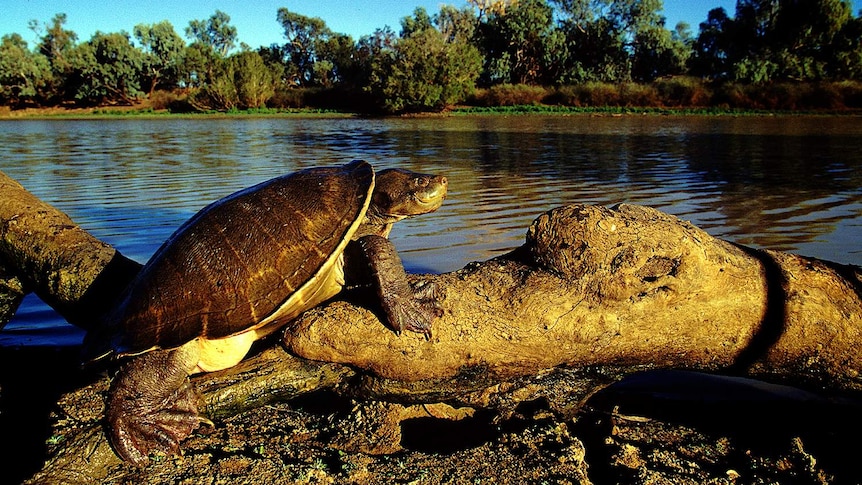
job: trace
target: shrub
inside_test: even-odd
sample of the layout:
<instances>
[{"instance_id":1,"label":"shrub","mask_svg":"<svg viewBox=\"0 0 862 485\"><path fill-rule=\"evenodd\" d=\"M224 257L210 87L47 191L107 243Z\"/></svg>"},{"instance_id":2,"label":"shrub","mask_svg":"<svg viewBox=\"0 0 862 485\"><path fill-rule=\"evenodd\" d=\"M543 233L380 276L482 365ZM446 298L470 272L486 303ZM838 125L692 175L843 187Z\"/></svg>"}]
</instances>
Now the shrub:
<instances>
[{"instance_id":1,"label":"shrub","mask_svg":"<svg viewBox=\"0 0 862 485\"><path fill-rule=\"evenodd\" d=\"M619 106L638 107L650 107L659 105L657 90L651 85L635 83L630 82L628 83L623 83L619 86L620 92L620 102Z\"/></svg>"},{"instance_id":2,"label":"shrub","mask_svg":"<svg viewBox=\"0 0 862 485\"><path fill-rule=\"evenodd\" d=\"M835 83L834 84L835 89L840 93L843 103L846 108L850 108L857 109L862 108L862 82L854 81L844 81Z\"/></svg>"},{"instance_id":3,"label":"shrub","mask_svg":"<svg viewBox=\"0 0 862 485\"><path fill-rule=\"evenodd\" d=\"M549 96L547 100L552 100L564 105L578 107L609 106L618 106L620 101L619 92L616 85L606 83L594 82L588 82L583 84L566 86L562 86L556 89L554 93Z\"/></svg>"},{"instance_id":4,"label":"shrub","mask_svg":"<svg viewBox=\"0 0 862 485\"><path fill-rule=\"evenodd\" d=\"M520 84L515 85L511 84L500 84L477 93L474 97L476 104L483 106L510 106L533 105L540 104L548 95L548 91L543 87Z\"/></svg>"},{"instance_id":5,"label":"shrub","mask_svg":"<svg viewBox=\"0 0 862 485\"><path fill-rule=\"evenodd\" d=\"M176 93L170 91L158 90L152 93L149 97L149 104L151 108L156 111L169 109L172 104L176 103L179 97Z\"/></svg>"},{"instance_id":6,"label":"shrub","mask_svg":"<svg viewBox=\"0 0 862 485\"><path fill-rule=\"evenodd\" d=\"M620 106L621 102L620 93L617 85L600 82L587 82L576 89L578 105L575 106Z\"/></svg>"},{"instance_id":7,"label":"shrub","mask_svg":"<svg viewBox=\"0 0 862 485\"><path fill-rule=\"evenodd\" d=\"M283 109L302 108L307 106L306 98L308 89L304 88L290 87L281 86L276 89L274 94L267 103L268 107Z\"/></svg>"},{"instance_id":8,"label":"shrub","mask_svg":"<svg viewBox=\"0 0 862 485\"><path fill-rule=\"evenodd\" d=\"M736 83L725 83L718 86L714 93L713 101L713 105L731 108L751 108L752 103L747 94L743 85Z\"/></svg>"},{"instance_id":9,"label":"shrub","mask_svg":"<svg viewBox=\"0 0 862 485\"><path fill-rule=\"evenodd\" d=\"M662 78L657 80L653 83L662 104L668 107L704 107L711 105L712 94L709 89L702 80L692 77L678 76L667 78Z\"/></svg>"}]
</instances>

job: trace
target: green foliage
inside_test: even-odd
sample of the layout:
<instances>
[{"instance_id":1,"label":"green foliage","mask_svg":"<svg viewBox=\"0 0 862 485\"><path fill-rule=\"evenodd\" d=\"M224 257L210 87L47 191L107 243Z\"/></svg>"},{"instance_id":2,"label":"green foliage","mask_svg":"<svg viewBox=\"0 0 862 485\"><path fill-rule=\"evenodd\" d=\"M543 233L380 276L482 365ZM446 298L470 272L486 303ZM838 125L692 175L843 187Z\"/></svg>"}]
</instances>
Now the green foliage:
<instances>
[{"instance_id":1,"label":"green foliage","mask_svg":"<svg viewBox=\"0 0 862 485\"><path fill-rule=\"evenodd\" d=\"M144 54L131 44L128 34L122 32L107 34L97 32L89 41L76 47L69 56L74 78L77 82L75 93L75 98L87 104L134 104L143 94L140 88L140 82L144 61Z\"/></svg>"},{"instance_id":2,"label":"green foliage","mask_svg":"<svg viewBox=\"0 0 862 485\"><path fill-rule=\"evenodd\" d=\"M564 68L559 77L560 83L604 82L622 82L630 79L631 60L626 50L625 42L620 33L613 30L611 22L603 18L598 18L585 24L566 22L564 25L568 55Z\"/></svg>"},{"instance_id":3,"label":"green foliage","mask_svg":"<svg viewBox=\"0 0 862 485\"><path fill-rule=\"evenodd\" d=\"M647 82L664 76L684 74L690 50L683 40L674 38L671 32L659 25L649 25L638 31L634 38L634 53L632 57L632 78L638 81Z\"/></svg>"},{"instance_id":4,"label":"green foliage","mask_svg":"<svg viewBox=\"0 0 862 485\"><path fill-rule=\"evenodd\" d=\"M480 34L482 50L485 60L485 71L484 82L488 84L506 83L519 84L542 84L552 80L553 59L557 58L564 53L563 45L554 25L553 10L546 0L522 0L512 4L509 8L492 13L486 22L480 25Z\"/></svg>"},{"instance_id":5,"label":"green foliage","mask_svg":"<svg viewBox=\"0 0 862 485\"><path fill-rule=\"evenodd\" d=\"M52 18L51 25L47 24L40 26L36 20L30 22L30 27L37 35L44 27L45 33L41 38L38 50L40 53L48 58L55 72L65 72L69 66L67 58L69 53L73 48L77 40L77 36L74 32L64 29L63 27L67 19L66 15L61 13L56 15Z\"/></svg>"},{"instance_id":6,"label":"green foliage","mask_svg":"<svg viewBox=\"0 0 862 485\"><path fill-rule=\"evenodd\" d=\"M379 102L385 112L439 111L464 100L473 92L482 61L478 49L461 37L449 38L427 22L427 13L421 8L416 10L414 17L408 17L402 23L402 32L408 35L400 38L391 47L383 45L370 57L370 85L366 88Z\"/></svg>"},{"instance_id":7,"label":"green foliage","mask_svg":"<svg viewBox=\"0 0 862 485\"><path fill-rule=\"evenodd\" d=\"M730 18L722 8L710 12L707 22L701 24L701 32L696 43L692 67L695 73L746 83L761 83L780 80L809 81L858 77L860 73L858 61L862 58L862 29L858 25L859 19L853 19L849 0L799 0L792 2L773 0L739 0L737 4L735 18Z\"/></svg>"},{"instance_id":8,"label":"green foliage","mask_svg":"<svg viewBox=\"0 0 862 485\"><path fill-rule=\"evenodd\" d=\"M185 48L185 43L177 33L171 23L166 20L152 25L140 24L134 27L133 34L140 44L144 54L144 77L148 78L149 87L148 92L150 97L157 87L168 88L175 86L179 83L181 69L182 55Z\"/></svg>"},{"instance_id":9,"label":"green foliage","mask_svg":"<svg viewBox=\"0 0 862 485\"><path fill-rule=\"evenodd\" d=\"M30 21L29 28L38 35L44 31L37 47L37 52L47 58L51 71L51 75L47 80L43 97L48 102L58 102L74 96L74 92L66 87L67 78L71 75L72 68L69 57L75 46L78 37L73 31L63 29L66 22L66 15L61 13L54 16L49 24L40 25L36 20Z\"/></svg>"},{"instance_id":10,"label":"green foliage","mask_svg":"<svg viewBox=\"0 0 862 485\"><path fill-rule=\"evenodd\" d=\"M543 87L520 84L516 85L508 84L500 84L476 92L472 98L472 103L482 106L514 106L537 105L543 102L548 95L547 89Z\"/></svg>"},{"instance_id":11,"label":"green foliage","mask_svg":"<svg viewBox=\"0 0 862 485\"><path fill-rule=\"evenodd\" d=\"M75 33L66 29L66 14L58 14L44 24L32 20L29 25L39 38L32 51L17 33L0 38L0 104L19 106L76 102L83 105L132 104L148 94L155 109L218 111L302 107L341 108L392 113L443 110L469 99L480 105L531 106L553 103L569 106L640 106L691 107L715 105L746 109L837 109L860 106L858 82L862 77L862 18L853 16L849 0L737 0L733 18L723 9L712 9L695 38L685 24L666 29L662 0L469 0L467 9L443 5L435 16L420 7L401 21L400 36L387 27L354 41L350 36L331 31L322 20L279 8L276 19L284 30L285 43L251 50L245 45L234 55L238 35L227 14L218 10L206 20L192 20L184 32L193 41L187 46L168 21L134 26L135 46L127 33L99 33L80 45ZM477 83L484 88L473 96Z\"/></svg>"},{"instance_id":12,"label":"green foliage","mask_svg":"<svg viewBox=\"0 0 862 485\"><path fill-rule=\"evenodd\" d=\"M205 86L213 78L215 66L219 65L221 60L210 46L199 42L195 42L185 48L180 55L178 73L178 85L183 87L192 88L199 88Z\"/></svg>"},{"instance_id":13,"label":"green foliage","mask_svg":"<svg viewBox=\"0 0 862 485\"><path fill-rule=\"evenodd\" d=\"M277 16L278 21L282 26L287 43L282 46L273 46L269 48L266 56L269 62L282 64L285 75L284 81L291 87L310 87L314 86L331 87L340 83L350 84L357 71L357 62L355 56L357 48L351 36L336 33L330 30L322 19L315 17L309 17L292 12L285 8L279 8Z\"/></svg>"},{"instance_id":14,"label":"green foliage","mask_svg":"<svg viewBox=\"0 0 862 485\"><path fill-rule=\"evenodd\" d=\"M275 95L277 74L264 61L257 52L244 51L224 59L218 59L212 77L206 85L189 96L189 103L197 109L204 111L228 111L240 109L245 110L264 107L267 101Z\"/></svg>"},{"instance_id":15,"label":"green foliage","mask_svg":"<svg viewBox=\"0 0 862 485\"><path fill-rule=\"evenodd\" d=\"M0 103L17 106L36 99L51 78L51 72L48 60L42 53L32 52L27 48L27 43L18 34L4 35L0 41Z\"/></svg>"},{"instance_id":16,"label":"green foliage","mask_svg":"<svg viewBox=\"0 0 862 485\"><path fill-rule=\"evenodd\" d=\"M189 25L185 30L186 35L194 41L210 47L219 57L224 57L235 47L237 38L237 29L229 24L230 20L230 16L220 10L216 10L214 14L206 20L194 20L190 21Z\"/></svg>"},{"instance_id":17,"label":"green foliage","mask_svg":"<svg viewBox=\"0 0 862 485\"><path fill-rule=\"evenodd\" d=\"M277 15L278 22L282 25L287 42L282 49L286 61L294 67L292 71L295 77L292 82L298 86L313 85L316 73L315 64L318 60L317 50L319 45L324 42L332 33L323 20L316 17L308 17L290 11L286 8L279 8Z\"/></svg>"},{"instance_id":18,"label":"green foliage","mask_svg":"<svg viewBox=\"0 0 862 485\"><path fill-rule=\"evenodd\" d=\"M191 93L188 99L191 106L200 111L227 111L238 109L240 101L235 79L234 63L229 59L216 59L208 82L201 88Z\"/></svg>"},{"instance_id":19,"label":"green foliage","mask_svg":"<svg viewBox=\"0 0 862 485\"><path fill-rule=\"evenodd\" d=\"M234 75L234 83L236 87L239 106L243 109L264 107L266 102L275 94L275 75L265 63L258 53L247 51L231 57L230 61L233 65Z\"/></svg>"}]
</instances>

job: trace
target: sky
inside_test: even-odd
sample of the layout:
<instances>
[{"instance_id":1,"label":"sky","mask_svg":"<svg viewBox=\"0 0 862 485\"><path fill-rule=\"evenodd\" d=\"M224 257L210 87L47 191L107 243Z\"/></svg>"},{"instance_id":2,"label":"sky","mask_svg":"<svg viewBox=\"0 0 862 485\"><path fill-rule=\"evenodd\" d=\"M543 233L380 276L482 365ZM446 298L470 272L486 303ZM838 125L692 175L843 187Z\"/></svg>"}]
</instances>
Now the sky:
<instances>
[{"instance_id":1,"label":"sky","mask_svg":"<svg viewBox=\"0 0 862 485\"><path fill-rule=\"evenodd\" d=\"M387 25L399 32L401 18L411 15L416 7L422 6L431 14L438 12L441 4L450 4L460 7L467 5L465 0L368 0L362 1L306 0L115 0L108 2L89 0L1 0L0 36L17 32L33 47L38 37L27 27L32 18L47 24L57 12L67 14L66 29L74 31L80 41L86 41L97 31L108 33L123 31L131 33L135 25L156 23L165 20L170 21L178 33L185 38L184 31L190 21L207 19L218 9L231 16L231 24L237 28L238 40L254 48L284 43L283 31L276 19L277 10L283 6L300 15L322 18L331 30L351 35L355 40ZM664 0L663 15L667 18L666 26L671 29L680 21L688 23L693 34L697 34L699 24L707 19L708 10L723 6L732 17L735 8L736 0ZM854 16L862 7L862 0L853 0Z\"/></svg>"}]
</instances>

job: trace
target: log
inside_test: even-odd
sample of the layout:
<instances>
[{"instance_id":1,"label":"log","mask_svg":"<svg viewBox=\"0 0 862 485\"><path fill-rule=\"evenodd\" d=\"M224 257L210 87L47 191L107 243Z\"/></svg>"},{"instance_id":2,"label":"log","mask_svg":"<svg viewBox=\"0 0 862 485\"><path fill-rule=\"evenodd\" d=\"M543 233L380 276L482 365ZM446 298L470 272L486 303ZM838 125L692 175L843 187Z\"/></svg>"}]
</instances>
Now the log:
<instances>
[{"instance_id":1,"label":"log","mask_svg":"<svg viewBox=\"0 0 862 485\"><path fill-rule=\"evenodd\" d=\"M862 287L859 268L779 252L744 248L712 237L698 228L653 209L625 204L611 208L577 205L555 209L537 219L528 231L526 243L511 254L448 274L422 277L443 287L445 315L436 323L431 341L412 335L395 336L382 327L372 311L341 301L304 313L285 334L285 344L294 354L312 360L340 363L365 370L385 380L411 384L416 389L426 380L430 389L460 376L482 376L483 384L531 374L558 366L583 367L682 368L719 371L846 389L861 389L862 355L855 351L862 340Z\"/></svg>"},{"instance_id":2,"label":"log","mask_svg":"<svg viewBox=\"0 0 862 485\"><path fill-rule=\"evenodd\" d=\"M511 413L517 402L544 396L560 414L571 414L594 392L630 373L647 369L676 368L715 371L840 390L860 390L862 358L855 350L862 339L862 275L859 268L773 251L751 249L719 240L690 224L650 208L628 205L610 208L572 204L543 214L529 227L525 243L510 254L443 275L412 275L413 284L436 284L440 289L444 314L434 325L432 339L412 334L395 335L382 324L373 300L360 288L303 314L284 331L284 349L263 343L260 351L235 368L193 378L204 399L203 412L217 420L277 400L288 400L320 388L334 388L355 398L410 403L444 402ZM9 283L1 288L33 289L71 322L87 328L117 296L117 288L132 278L139 266L86 233L67 218L6 177L0 179L0 253ZM70 438L39 475L45 481L78 476L101 477L120 463L104 454L104 437L96 423L76 426L90 434ZM92 463L73 458L89 450L103 458Z\"/></svg>"},{"instance_id":3,"label":"log","mask_svg":"<svg viewBox=\"0 0 862 485\"><path fill-rule=\"evenodd\" d=\"M71 323L86 329L92 328L99 316L114 300L140 268L140 264L128 259L109 245L95 238L76 224L65 214L34 196L16 181L0 171L0 329L9 321L26 293L34 292L45 302Z\"/></svg>"}]
</instances>

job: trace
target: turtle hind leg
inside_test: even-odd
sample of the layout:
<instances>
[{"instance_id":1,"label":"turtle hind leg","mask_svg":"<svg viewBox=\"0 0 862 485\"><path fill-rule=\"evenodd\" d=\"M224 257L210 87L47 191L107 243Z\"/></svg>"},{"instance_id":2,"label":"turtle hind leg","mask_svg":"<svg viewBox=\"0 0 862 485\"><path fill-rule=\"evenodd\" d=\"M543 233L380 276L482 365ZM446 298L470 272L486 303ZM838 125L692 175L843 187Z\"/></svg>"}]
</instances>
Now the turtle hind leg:
<instances>
[{"instance_id":1,"label":"turtle hind leg","mask_svg":"<svg viewBox=\"0 0 862 485\"><path fill-rule=\"evenodd\" d=\"M359 243L371 269L371 276L388 323L391 328L397 332L405 330L421 333L430 339L432 321L444 313L438 302L439 298L437 286L431 282L414 288L409 283L403 265L392 242L383 236L369 235L359 239Z\"/></svg>"},{"instance_id":2,"label":"turtle hind leg","mask_svg":"<svg viewBox=\"0 0 862 485\"><path fill-rule=\"evenodd\" d=\"M187 377L197 362L197 346L193 342L176 350L148 352L133 359L123 367L111 386L106 415L109 438L115 450L120 457L137 465L147 464L151 453L179 454L179 443L193 432L200 424L209 422L198 414L198 396Z\"/></svg>"}]
</instances>

